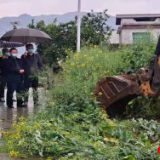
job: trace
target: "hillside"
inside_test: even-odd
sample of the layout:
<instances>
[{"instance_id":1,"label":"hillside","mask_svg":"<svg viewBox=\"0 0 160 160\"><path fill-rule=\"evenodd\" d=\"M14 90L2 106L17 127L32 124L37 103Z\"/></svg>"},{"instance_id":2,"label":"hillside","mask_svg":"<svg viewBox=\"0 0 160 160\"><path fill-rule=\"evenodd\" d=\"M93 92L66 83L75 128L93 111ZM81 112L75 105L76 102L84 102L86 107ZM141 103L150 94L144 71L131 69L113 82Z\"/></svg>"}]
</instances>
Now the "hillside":
<instances>
[{"instance_id":1,"label":"hillside","mask_svg":"<svg viewBox=\"0 0 160 160\"><path fill-rule=\"evenodd\" d=\"M31 21L33 19L34 19L36 23L37 22L41 20L44 20L46 24L52 23L55 18L57 18L58 23L64 23L74 19L77 14L77 12L72 12L68 13L60 15L48 15L32 16L27 14L23 14L17 17L5 17L0 19L0 36L4 34L7 31L11 30L13 28L11 24L10 23L10 22L19 21L21 22L22 26L22 27L26 27ZM112 26L113 30L114 29L118 28L115 25L115 17L111 16L110 17L108 21L108 25L111 26ZM82 16L86 14L86 12L82 12L81 14Z\"/></svg>"}]
</instances>

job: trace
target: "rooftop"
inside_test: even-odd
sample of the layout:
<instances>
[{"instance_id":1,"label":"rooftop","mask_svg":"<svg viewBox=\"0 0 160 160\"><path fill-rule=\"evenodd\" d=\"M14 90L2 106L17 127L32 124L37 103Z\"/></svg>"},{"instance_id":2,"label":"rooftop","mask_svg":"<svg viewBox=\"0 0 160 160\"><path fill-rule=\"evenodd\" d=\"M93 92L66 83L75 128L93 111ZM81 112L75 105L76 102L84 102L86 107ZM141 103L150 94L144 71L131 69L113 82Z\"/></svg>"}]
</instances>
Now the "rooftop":
<instances>
[{"instance_id":1,"label":"rooftop","mask_svg":"<svg viewBox=\"0 0 160 160\"><path fill-rule=\"evenodd\" d=\"M120 15L116 15L116 25L120 25L121 24L121 20L124 19L135 19L145 21L151 21L157 19L155 18L160 18L160 14L118 14Z\"/></svg>"}]
</instances>

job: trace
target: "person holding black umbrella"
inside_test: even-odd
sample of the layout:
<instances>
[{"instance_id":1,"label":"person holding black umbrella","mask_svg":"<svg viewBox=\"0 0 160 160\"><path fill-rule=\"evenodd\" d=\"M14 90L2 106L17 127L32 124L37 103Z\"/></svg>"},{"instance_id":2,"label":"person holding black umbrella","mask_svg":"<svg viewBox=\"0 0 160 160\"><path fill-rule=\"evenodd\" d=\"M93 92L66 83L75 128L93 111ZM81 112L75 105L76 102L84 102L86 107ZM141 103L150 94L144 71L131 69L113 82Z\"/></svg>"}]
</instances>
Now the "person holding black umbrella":
<instances>
[{"instance_id":1,"label":"person holding black umbrella","mask_svg":"<svg viewBox=\"0 0 160 160\"><path fill-rule=\"evenodd\" d=\"M18 52L16 48L12 48L11 50L10 48L10 57L8 59L5 67L6 67L8 73L7 80L7 89L8 87L7 96L7 105L9 108L13 108L13 94L15 90L19 95L17 97L17 107L24 107L23 102L23 98L21 94L22 94L23 90L23 76L24 70L22 68L22 60L17 58L18 54Z\"/></svg>"},{"instance_id":2,"label":"person holding black umbrella","mask_svg":"<svg viewBox=\"0 0 160 160\"><path fill-rule=\"evenodd\" d=\"M34 46L31 44L27 44L26 46L26 50L27 52L23 55L22 56L22 60L23 68L25 72L24 73L24 90L28 93L30 87L32 87L34 92L34 97L33 95L34 103L35 104L37 104L38 98L37 87L38 89L38 76L36 74L41 70L43 66L42 61L39 55L35 53ZM28 95L29 94L25 95L25 103L27 106L28 100Z\"/></svg>"},{"instance_id":3,"label":"person holding black umbrella","mask_svg":"<svg viewBox=\"0 0 160 160\"><path fill-rule=\"evenodd\" d=\"M8 49L6 48L5 47L2 51L3 56L1 57L0 58L0 74L1 78L0 89L0 102L5 102L4 95L5 86L7 85L7 79L8 73L6 67L6 63L8 59L8 58L10 55L10 53Z\"/></svg>"},{"instance_id":4,"label":"person holding black umbrella","mask_svg":"<svg viewBox=\"0 0 160 160\"><path fill-rule=\"evenodd\" d=\"M30 86L32 85L32 86L35 92L36 91L38 86L38 77L34 75L42 68L42 62L40 57L39 54L35 54L34 48L32 44L30 44L26 46L27 52L25 55L23 55L21 59L23 63L23 69L25 70L24 75L24 87L26 91L28 91ZM31 43L39 43L48 42L48 43L52 42L52 39L49 35L42 31L35 29L25 28L22 28L18 29L14 29L4 34L1 38L1 40L9 42L19 42L24 44ZM28 100L28 94L26 98L25 99L26 104ZM36 103L37 99L38 98L36 98L34 102Z\"/></svg>"}]
</instances>

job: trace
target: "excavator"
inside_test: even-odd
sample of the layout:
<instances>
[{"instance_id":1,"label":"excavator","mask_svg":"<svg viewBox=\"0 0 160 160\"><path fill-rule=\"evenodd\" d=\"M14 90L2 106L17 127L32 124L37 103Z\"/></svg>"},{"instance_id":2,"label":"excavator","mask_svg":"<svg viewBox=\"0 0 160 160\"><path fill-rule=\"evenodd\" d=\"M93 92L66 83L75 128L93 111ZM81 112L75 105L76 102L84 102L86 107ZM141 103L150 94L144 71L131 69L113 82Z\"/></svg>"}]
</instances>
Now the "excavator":
<instances>
[{"instance_id":1,"label":"excavator","mask_svg":"<svg viewBox=\"0 0 160 160\"><path fill-rule=\"evenodd\" d=\"M149 67L145 68L141 68L137 74L123 74L115 76L101 78L97 83L95 90L95 94L94 94L98 102L100 102L100 106L105 110L110 117L114 117L118 115L122 115L126 110L127 106L128 103L134 99L140 96L148 97L157 98L160 96L160 37L159 37L156 49L153 57L151 58Z\"/></svg>"}]
</instances>

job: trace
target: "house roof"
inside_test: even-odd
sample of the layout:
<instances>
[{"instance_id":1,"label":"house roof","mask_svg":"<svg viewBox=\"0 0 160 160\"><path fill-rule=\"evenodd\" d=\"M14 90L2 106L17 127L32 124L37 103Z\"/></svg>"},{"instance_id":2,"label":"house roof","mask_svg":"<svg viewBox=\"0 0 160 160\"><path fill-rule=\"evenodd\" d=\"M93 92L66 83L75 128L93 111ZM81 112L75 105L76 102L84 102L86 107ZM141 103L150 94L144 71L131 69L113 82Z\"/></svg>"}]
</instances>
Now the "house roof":
<instances>
[{"instance_id":1,"label":"house roof","mask_svg":"<svg viewBox=\"0 0 160 160\"><path fill-rule=\"evenodd\" d=\"M156 18L160 18L160 14L118 14L120 15L116 15L116 25L120 25L121 24L121 20L124 19L136 19L134 18L139 19L143 19L141 18L149 20L148 19Z\"/></svg>"}]
</instances>

